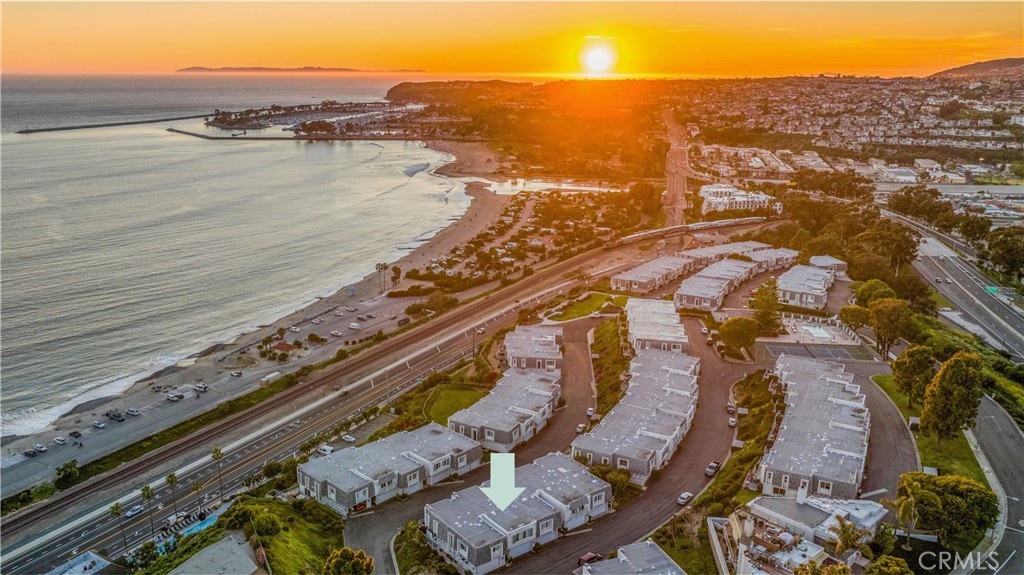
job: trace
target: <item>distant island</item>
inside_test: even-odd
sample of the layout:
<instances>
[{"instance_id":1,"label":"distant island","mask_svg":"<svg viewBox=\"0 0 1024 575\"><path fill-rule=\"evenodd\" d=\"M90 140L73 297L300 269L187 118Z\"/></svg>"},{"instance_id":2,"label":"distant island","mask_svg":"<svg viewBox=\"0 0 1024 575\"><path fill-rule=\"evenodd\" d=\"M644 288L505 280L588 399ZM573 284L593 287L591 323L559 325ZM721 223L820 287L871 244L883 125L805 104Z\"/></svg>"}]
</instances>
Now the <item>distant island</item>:
<instances>
[{"instance_id":1,"label":"distant island","mask_svg":"<svg viewBox=\"0 0 1024 575\"><path fill-rule=\"evenodd\" d=\"M349 68L339 68L312 66L293 68L261 67L220 67L214 68L198 66L194 66L175 70L175 73L251 73L255 72L280 73L425 73L425 70L413 69L383 70L365 70Z\"/></svg>"}]
</instances>

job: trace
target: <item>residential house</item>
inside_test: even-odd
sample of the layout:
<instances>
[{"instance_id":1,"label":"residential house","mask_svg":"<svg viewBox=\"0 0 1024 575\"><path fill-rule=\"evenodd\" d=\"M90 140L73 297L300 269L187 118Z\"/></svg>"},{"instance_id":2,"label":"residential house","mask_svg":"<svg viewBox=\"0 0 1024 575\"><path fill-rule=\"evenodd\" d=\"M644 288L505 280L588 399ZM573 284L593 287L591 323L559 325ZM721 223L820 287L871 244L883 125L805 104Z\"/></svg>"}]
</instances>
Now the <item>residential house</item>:
<instances>
[{"instance_id":1,"label":"residential house","mask_svg":"<svg viewBox=\"0 0 1024 575\"><path fill-rule=\"evenodd\" d=\"M469 407L459 411L448 418L448 429L481 443L489 451L508 452L518 445L527 441L545 427L557 406L561 391L560 383L560 373L519 368L509 368L487 395Z\"/></svg>"}]
</instances>

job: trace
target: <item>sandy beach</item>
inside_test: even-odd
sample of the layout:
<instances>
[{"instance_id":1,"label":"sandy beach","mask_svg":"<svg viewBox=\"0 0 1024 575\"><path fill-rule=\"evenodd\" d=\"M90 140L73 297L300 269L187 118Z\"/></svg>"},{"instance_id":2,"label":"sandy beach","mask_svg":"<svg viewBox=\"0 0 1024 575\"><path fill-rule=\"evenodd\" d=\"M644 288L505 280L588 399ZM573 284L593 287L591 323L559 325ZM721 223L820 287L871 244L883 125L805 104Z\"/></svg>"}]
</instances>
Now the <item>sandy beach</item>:
<instances>
[{"instance_id":1,"label":"sandy beach","mask_svg":"<svg viewBox=\"0 0 1024 575\"><path fill-rule=\"evenodd\" d=\"M341 325L334 327L327 323L314 327L325 336L328 329L343 329L354 317L334 317L331 312L343 306L357 306L360 314L373 313L384 319L389 314L399 314L411 300L388 298L381 295L376 271L368 270L368 274L358 282L338 288L334 293L256 330L240 335L230 342L213 345L176 364L141 379L119 395L92 400L79 405L36 434L3 437L4 453L16 453L28 448L35 442L50 443L53 437L78 429L84 433L83 442L90 441L92 420L107 421L103 414L112 409L123 411L130 407L142 408L144 417L128 419L134 424L123 429L134 440L194 416L213 405L256 388L261 383L255 374L294 371L307 362L321 360L332 355L338 346L335 342L298 353L298 357L278 366L262 362L257 366L254 346L281 327L288 328L320 316ZM485 182L467 182L466 193L474 199L464 215L396 261L388 262L389 268L396 265L405 270L426 265L433 259L448 254L453 247L467 242L497 220L512 196L494 194ZM435 173L443 176L494 179L493 171L498 165L493 153L482 143L450 142L429 142L428 147L452 154L456 160L436 169ZM186 399L177 403L167 402L164 392L170 389L187 393ZM392 286L388 271L388 289L404 289L416 282L404 279ZM200 394L191 390L197 382L210 384L211 393ZM305 338L308 332L286 334L286 340ZM230 377L233 370L246 370L246 377ZM393 322L378 321L382 329L394 328ZM192 408L188 400L196 401L203 409ZM88 453L82 453L83 459L88 459Z\"/></svg>"}]
</instances>

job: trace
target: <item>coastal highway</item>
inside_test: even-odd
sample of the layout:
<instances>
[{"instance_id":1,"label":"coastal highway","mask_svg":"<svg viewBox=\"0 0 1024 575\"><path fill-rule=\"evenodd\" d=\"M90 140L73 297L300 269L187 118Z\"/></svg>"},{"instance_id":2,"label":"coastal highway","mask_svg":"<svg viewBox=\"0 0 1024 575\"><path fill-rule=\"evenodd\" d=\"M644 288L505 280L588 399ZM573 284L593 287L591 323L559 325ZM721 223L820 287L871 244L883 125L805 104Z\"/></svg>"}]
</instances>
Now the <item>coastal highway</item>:
<instances>
[{"instance_id":1,"label":"coastal highway","mask_svg":"<svg viewBox=\"0 0 1024 575\"><path fill-rule=\"evenodd\" d=\"M405 358L364 378L320 402L305 413L285 417L231 445L225 447L220 480L217 471L217 463L206 456L176 471L179 482L175 492L179 512L193 512L218 500L221 480L228 495L244 490L243 478L257 473L267 461L281 461L295 455L300 445L314 435L373 405L383 404L415 386L418 378L432 371L445 369L470 353L475 341L470 330L450 338L412 357ZM5 555L2 567L5 573L43 573L87 549L102 550L114 558L124 553L124 544L118 520L108 515L108 504L78 518L49 537L37 539ZM149 512L144 512L131 518L121 518L129 550L152 538ZM174 511L170 489L162 479L150 483L156 494L153 504L153 520L158 530ZM477 324L490 332L513 325L518 318L518 309L510 308ZM146 505L135 491L117 500L125 510L135 505ZM561 292L554 288L530 304L548 300ZM204 487L199 493L190 493L189 487L193 481L200 481ZM355 430L359 440L369 433Z\"/></svg>"}]
</instances>

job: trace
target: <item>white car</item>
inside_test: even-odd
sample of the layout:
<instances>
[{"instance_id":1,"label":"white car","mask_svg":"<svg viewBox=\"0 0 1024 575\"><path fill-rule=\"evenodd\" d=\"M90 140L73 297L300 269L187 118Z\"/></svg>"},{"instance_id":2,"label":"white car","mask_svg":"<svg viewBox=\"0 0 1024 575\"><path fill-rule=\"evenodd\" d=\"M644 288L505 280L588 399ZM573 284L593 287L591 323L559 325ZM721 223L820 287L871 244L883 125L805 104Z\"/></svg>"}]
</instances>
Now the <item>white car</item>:
<instances>
[{"instance_id":1,"label":"white car","mask_svg":"<svg viewBox=\"0 0 1024 575\"><path fill-rule=\"evenodd\" d=\"M139 505L135 505L126 512L125 511L125 516L130 518L143 512L144 510L143 506Z\"/></svg>"},{"instance_id":2,"label":"white car","mask_svg":"<svg viewBox=\"0 0 1024 575\"><path fill-rule=\"evenodd\" d=\"M104 429L106 426L106 424L100 421L94 421L92 424L93 427L99 429Z\"/></svg>"},{"instance_id":3,"label":"white car","mask_svg":"<svg viewBox=\"0 0 1024 575\"><path fill-rule=\"evenodd\" d=\"M590 314L591 319L592 318L600 318L601 316L601 314L597 311L595 311Z\"/></svg>"},{"instance_id":4,"label":"white car","mask_svg":"<svg viewBox=\"0 0 1024 575\"><path fill-rule=\"evenodd\" d=\"M586 412L588 417L592 417L594 416L596 412L595 408L588 408Z\"/></svg>"},{"instance_id":5,"label":"white car","mask_svg":"<svg viewBox=\"0 0 1024 575\"><path fill-rule=\"evenodd\" d=\"M685 506L688 503L693 499L693 494L689 492L684 492L676 500L677 504Z\"/></svg>"},{"instance_id":6,"label":"white car","mask_svg":"<svg viewBox=\"0 0 1024 575\"><path fill-rule=\"evenodd\" d=\"M349 443L354 443L358 440L352 436L350 435L343 435L341 439L346 442Z\"/></svg>"},{"instance_id":7,"label":"white car","mask_svg":"<svg viewBox=\"0 0 1024 575\"><path fill-rule=\"evenodd\" d=\"M358 308L351 306L346 306L345 310L349 312L353 312L357 311Z\"/></svg>"},{"instance_id":8,"label":"white car","mask_svg":"<svg viewBox=\"0 0 1024 575\"><path fill-rule=\"evenodd\" d=\"M342 317L344 314L344 312L340 310L336 311L335 311L333 315L337 317Z\"/></svg>"},{"instance_id":9,"label":"white car","mask_svg":"<svg viewBox=\"0 0 1024 575\"><path fill-rule=\"evenodd\" d=\"M291 332L295 332L296 333L301 331L299 327L295 326L293 326L289 328L290 333Z\"/></svg>"},{"instance_id":10,"label":"white car","mask_svg":"<svg viewBox=\"0 0 1024 575\"><path fill-rule=\"evenodd\" d=\"M351 322L353 323L348 324L348 328L356 330L361 329L361 328L360 324L356 322Z\"/></svg>"},{"instance_id":11,"label":"white car","mask_svg":"<svg viewBox=\"0 0 1024 575\"><path fill-rule=\"evenodd\" d=\"M233 377L242 377L243 373L242 371L233 371L229 374Z\"/></svg>"},{"instance_id":12,"label":"white car","mask_svg":"<svg viewBox=\"0 0 1024 575\"><path fill-rule=\"evenodd\" d=\"M707 333L708 335L709 331L707 327L702 327L701 329L701 333L706 335Z\"/></svg>"},{"instance_id":13,"label":"white car","mask_svg":"<svg viewBox=\"0 0 1024 575\"><path fill-rule=\"evenodd\" d=\"M729 418L728 423L729 427L736 427L738 422L736 418Z\"/></svg>"},{"instance_id":14,"label":"white car","mask_svg":"<svg viewBox=\"0 0 1024 575\"><path fill-rule=\"evenodd\" d=\"M37 452L44 452L48 451L47 447L41 443L37 443L33 445L33 447Z\"/></svg>"},{"instance_id":15,"label":"white car","mask_svg":"<svg viewBox=\"0 0 1024 575\"><path fill-rule=\"evenodd\" d=\"M54 438L54 443L59 445L63 445L66 444L67 440L65 437L61 436Z\"/></svg>"},{"instance_id":16,"label":"white car","mask_svg":"<svg viewBox=\"0 0 1024 575\"><path fill-rule=\"evenodd\" d=\"M341 331L333 330L335 331L331 331L330 334L331 336L340 337L344 335Z\"/></svg>"},{"instance_id":17,"label":"white car","mask_svg":"<svg viewBox=\"0 0 1024 575\"><path fill-rule=\"evenodd\" d=\"M138 416L141 414L141 410L133 407L131 408L126 409L125 413L128 415L133 416Z\"/></svg>"},{"instance_id":18,"label":"white car","mask_svg":"<svg viewBox=\"0 0 1024 575\"><path fill-rule=\"evenodd\" d=\"M317 325L322 324L324 320L320 318L317 318L312 320L312 323Z\"/></svg>"},{"instance_id":19,"label":"white car","mask_svg":"<svg viewBox=\"0 0 1024 575\"><path fill-rule=\"evenodd\" d=\"M582 423L577 425L576 429L576 433L581 434L585 432L586 428L586 424Z\"/></svg>"}]
</instances>

